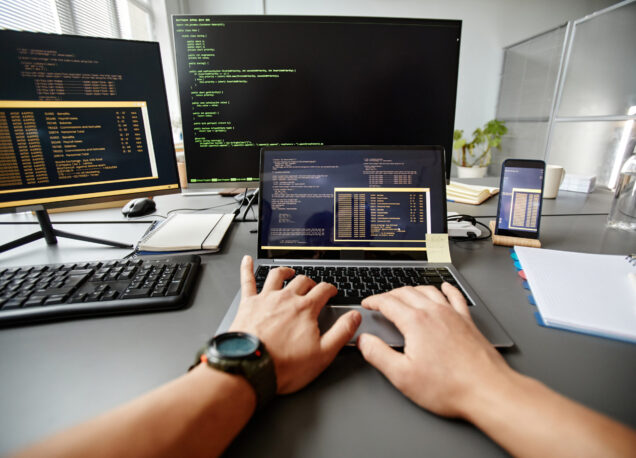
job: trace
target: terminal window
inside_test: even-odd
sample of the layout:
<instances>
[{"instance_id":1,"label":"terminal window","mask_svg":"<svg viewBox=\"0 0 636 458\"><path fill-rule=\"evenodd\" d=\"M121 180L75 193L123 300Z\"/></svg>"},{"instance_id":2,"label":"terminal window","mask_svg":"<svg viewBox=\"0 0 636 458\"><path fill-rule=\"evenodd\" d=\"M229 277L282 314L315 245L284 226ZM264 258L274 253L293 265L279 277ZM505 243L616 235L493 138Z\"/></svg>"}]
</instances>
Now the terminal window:
<instances>
[{"instance_id":1,"label":"terminal window","mask_svg":"<svg viewBox=\"0 0 636 458\"><path fill-rule=\"evenodd\" d=\"M426 242L426 233L430 231L430 199L429 188L334 188L334 226L335 242L354 242L358 241L377 242L393 242L397 241ZM408 225L412 225L410 231Z\"/></svg>"},{"instance_id":2,"label":"terminal window","mask_svg":"<svg viewBox=\"0 0 636 458\"><path fill-rule=\"evenodd\" d=\"M537 231L537 226L538 214L541 195L541 189L522 189L512 188L511 204L509 220L509 228L513 229L531 231Z\"/></svg>"},{"instance_id":3,"label":"terminal window","mask_svg":"<svg viewBox=\"0 0 636 458\"><path fill-rule=\"evenodd\" d=\"M15 193L56 188L101 185L105 183L156 179L158 174L152 139L149 134L148 114L145 102L57 102L35 101L0 101L0 193L5 192Z\"/></svg>"}]
</instances>

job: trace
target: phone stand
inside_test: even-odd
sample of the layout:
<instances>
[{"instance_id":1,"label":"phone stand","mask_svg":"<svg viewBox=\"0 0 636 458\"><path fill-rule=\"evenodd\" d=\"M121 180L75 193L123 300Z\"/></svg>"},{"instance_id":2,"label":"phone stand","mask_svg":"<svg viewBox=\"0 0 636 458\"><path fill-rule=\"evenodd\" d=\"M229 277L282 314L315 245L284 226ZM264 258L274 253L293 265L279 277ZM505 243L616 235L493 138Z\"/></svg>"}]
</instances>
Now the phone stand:
<instances>
[{"instance_id":1,"label":"phone stand","mask_svg":"<svg viewBox=\"0 0 636 458\"><path fill-rule=\"evenodd\" d=\"M494 245L507 246L523 246L530 247L541 248L541 244L540 240L536 239L532 239L519 237L509 236L495 235L495 226L496 222L494 220L489 222L489 226L491 230L492 234L492 240Z\"/></svg>"}]
</instances>

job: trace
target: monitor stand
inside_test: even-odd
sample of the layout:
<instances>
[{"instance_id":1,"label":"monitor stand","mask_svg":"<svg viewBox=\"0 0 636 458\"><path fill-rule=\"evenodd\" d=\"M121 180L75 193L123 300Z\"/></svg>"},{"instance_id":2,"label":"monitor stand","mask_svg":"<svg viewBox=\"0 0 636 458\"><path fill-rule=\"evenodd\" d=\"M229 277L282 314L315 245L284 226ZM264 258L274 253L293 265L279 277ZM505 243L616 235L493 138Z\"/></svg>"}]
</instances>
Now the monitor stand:
<instances>
[{"instance_id":1,"label":"monitor stand","mask_svg":"<svg viewBox=\"0 0 636 458\"><path fill-rule=\"evenodd\" d=\"M40 225L41 230L26 236L0 246L0 252L4 252L40 239L44 238L49 245L57 244L57 237L67 238L77 240L101 244L119 248L133 248L133 245L80 235L73 234L53 228L47 211L43 209L36 209L35 213Z\"/></svg>"}]
</instances>

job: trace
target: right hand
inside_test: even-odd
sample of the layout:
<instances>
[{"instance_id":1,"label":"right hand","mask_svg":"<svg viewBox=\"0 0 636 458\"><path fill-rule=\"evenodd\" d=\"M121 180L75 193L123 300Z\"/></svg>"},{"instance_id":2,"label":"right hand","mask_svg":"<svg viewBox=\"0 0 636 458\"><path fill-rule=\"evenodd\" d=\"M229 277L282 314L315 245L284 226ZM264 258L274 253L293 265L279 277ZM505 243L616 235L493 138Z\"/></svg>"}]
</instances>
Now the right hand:
<instances>
[{"instance_id":1,"label":"right hand","mask_svg":"<svg viewBox=\"0 0 636 458\"><path fill-rule=\"evenodd\" d=\"M321 310L332 296L338 292L334 286L326 283L317 284L306 276L298 275L285 286L284 282L294 277L294 270L287 267L280 267L270 271L261 292L257 294L256 285L253 272L253 259L245 255L241 265L241 284L242 296L237 315L229 330L249 332L259 337L264 343L274 362L277 379L277 393L282 394L294 392L305 386L320 374L333 360L342 347L353 337L361 321L361 314L357 311L351 311L342 316L321 336L317 320Z\"/></svg>"},{"instance_id":2,"label":"right hand","mask_svg":"<svg viewBox=\"0 0 636 458\"><path fill-rule=\"evenodd\" d=\"M397 352L377 337L369 334L362 334L358 340L358 346L364 358L386 376L400 391L417 404L437 414L452 417L466 417L467 404L471 395L494 386L498 378L512 372L503 358L478 330L471 318L465 299L458 289L445 282L442 286L443 293L432 286L405 287L367 298L361 303L365 308L378 311L394 323L404 336L404 353Z\"/></svg>"}]
</instances>

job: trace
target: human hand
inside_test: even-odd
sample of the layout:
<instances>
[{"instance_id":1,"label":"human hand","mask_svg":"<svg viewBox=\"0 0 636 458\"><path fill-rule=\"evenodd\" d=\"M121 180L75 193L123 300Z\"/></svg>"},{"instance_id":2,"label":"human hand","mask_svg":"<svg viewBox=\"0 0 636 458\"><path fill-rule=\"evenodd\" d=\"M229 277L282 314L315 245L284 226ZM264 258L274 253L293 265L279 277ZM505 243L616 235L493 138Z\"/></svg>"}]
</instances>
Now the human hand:
<instances>
[{"instance_id":1,"label":"human hand","mask_svg":"<svg viewBox=\"0 0 636 458\"><path fill-rule=\"evenodd\" d=\"M277 379L277 393L282 394L294 392L305 386L320 374L333 360L339 351L354 335L361 321L361 314L357 311L349 312L338 319L330 329L321 336L317 321L319 313L329 299L337 293L337 289L332 285L325 283L317 284L306 276L301 275L296 277L283 289L283 282L293 277L295 270L285 267L276 268L270 271L260 294L256 294L256 285L253 273L253 259L249 256L245 256L241 264L241 300L236 318L231 326L229 331L242 331L251 333L259 337L264 343L274 362Z\"/></svg>"},{"instance_id":2,"label":"human hand","mask_svg":"<svg viewBox=\"0 0 636 458\"><path fill-rule=\"evenodd\" d=\"M400 391L417 404L440 415L455 417L466 417L470 396L495 386L498 378L512 371L501 356L474 325L464 298L458 289L445 282L442 286L443 293L432 286L405 287L364 299L361 304L368 309L379 311L395 324L405 337L404 354L394 350L376 336L365 334L359 335L358 346L364 358L385 375Z\"/></svg>"}]
</instances>

